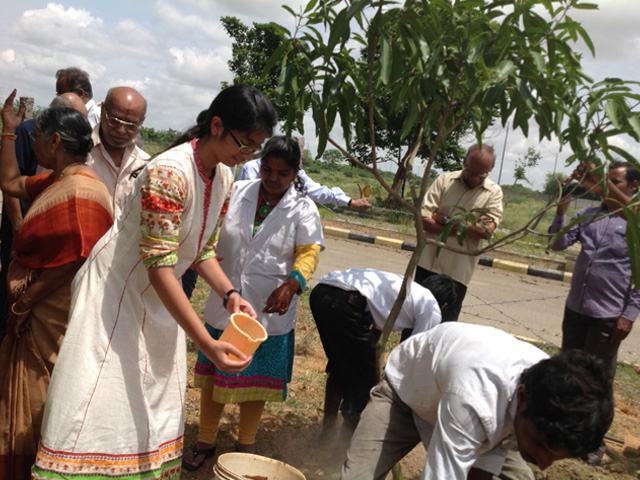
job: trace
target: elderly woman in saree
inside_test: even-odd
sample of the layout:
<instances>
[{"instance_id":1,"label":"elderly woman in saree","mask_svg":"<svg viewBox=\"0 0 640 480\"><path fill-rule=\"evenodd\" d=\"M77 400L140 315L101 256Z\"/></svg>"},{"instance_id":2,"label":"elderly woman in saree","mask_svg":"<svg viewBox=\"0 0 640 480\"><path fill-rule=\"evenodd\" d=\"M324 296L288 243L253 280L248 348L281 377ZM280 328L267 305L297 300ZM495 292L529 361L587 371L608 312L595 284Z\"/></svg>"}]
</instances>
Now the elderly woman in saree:
<instances>
[{"instance_id":1,"label":"elderly woman in saree","mask_svg":"<svg viewBox=\"0 0 640 480\"><path fill-rule=\"evenodd\" d=\"M112 225L111 209L107 189L92 169L85 165L86 156L92 147L91 128L85 116L70 107L50 107L38 115L34 135L34 149L39 165L52 171L31 177L20 175L14 149L15 131L21 120L21 111L16 115L13 109L15 90L7 99L2 110L3 123L0 156L0 186L4 193L32 201L15 244L14 258L9 267L7 282L10 308L7 321L8 333L0 348L0 478L23 479L30 478L30 471L36 455L44 407L49 381L66 328L69 310L71 281L97 241Z\"/></svg>"}]
</instances>

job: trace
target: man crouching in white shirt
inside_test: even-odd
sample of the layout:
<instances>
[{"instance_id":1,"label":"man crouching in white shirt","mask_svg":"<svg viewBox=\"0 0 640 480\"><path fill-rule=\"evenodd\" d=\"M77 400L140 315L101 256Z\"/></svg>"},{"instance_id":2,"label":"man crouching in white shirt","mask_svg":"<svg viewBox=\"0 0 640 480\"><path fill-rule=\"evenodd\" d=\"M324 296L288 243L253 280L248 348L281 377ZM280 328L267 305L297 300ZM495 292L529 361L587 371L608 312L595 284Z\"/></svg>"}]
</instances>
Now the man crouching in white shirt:
<instances>
[{"instance_id":1,"label":"man crouching in white shirt","mask_svg":"<svg viewBox=\"0 0 640 480\"><path fill-rule=\"evenodd\" d=\"M584 455L598 448L613 419L613 394L599 361L581 351L571 350L550 358L541 350L492 327L451 322L442 324L429 331L415 335L399 345L390 354L382 380L371 390L371 396L352 439L342 473L342 480L383 479L395 464L422 441L428 451L422 479L479 480L496 478L533 479L533 475L522 459L544 469L556 460ZM516 440L518 453L509 450L510 440Z\"/></svg>"}]
</instances>

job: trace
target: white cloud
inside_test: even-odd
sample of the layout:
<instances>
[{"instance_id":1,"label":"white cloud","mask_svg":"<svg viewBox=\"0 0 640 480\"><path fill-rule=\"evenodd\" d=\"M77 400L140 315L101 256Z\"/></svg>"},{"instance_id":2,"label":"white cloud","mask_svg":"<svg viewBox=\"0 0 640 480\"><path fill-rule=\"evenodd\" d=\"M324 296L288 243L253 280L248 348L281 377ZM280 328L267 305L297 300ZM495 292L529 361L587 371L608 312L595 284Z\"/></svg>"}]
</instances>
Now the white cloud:
<instances>
[{"instance_id":1,"label":"white cloud","mask_svg":"<svg viewBox=\"0 0 640 480\"><path fill-rule=\"evenodd\" d=\"M0 60L1 60L6 63L13 63L15 60L15 54L14 50L10 49L8 49L1 52L0 53Z\"/></svg>"},{"instance_id":2,"label":"white cloud","mask_svg":"<svg viewBox=\"0 0 640 480\"><path fill-rule=\"evenodd\" d=\"M171 58L170 63L167 65L168 73L174 77L177 81L181 81L188 85L209 88L218 88L223 80L230 82L233 78L228 68L227 63L231 56L231 50L227 47L222 47L211 51L192 48L181 49L172 47L169 51Z\"/></svg>"},{"instance_id":3,"label":"white cloud","mask_svg":"<svg viewBox=\"0 0 640 480\"><path fill-rule=\"evenodd\" d=\"M159 0L154 7L154 14L159 24L170 33L179 36L190 36L194 34L200 34L206 39L218 44L223 43L229 43L229 38L226 33L219 20L221 15L218 12L215 16L204 13L186 13L181 9L175 6L178 2L166 0Z\"/></svg>"},{"instance_id":4,"label":"white cloud","mask_svg":"<svg viewBox=\"0 0 640 480\"><path fill-rule=\"evenodd\" d=\"M596 59L603 62L612 63L634 61L640 60L640 32L638 28L638 21L640 17L640 2L636 0L597 0L593 2L598 4L598 10L576 10L571 13L571 17L582 24L595 46ZM584 60L591 63L593 57L584 43L580 43L577 48L585 53Z\"/></svg>"},{"instance_id":5,"label":"white cloud","mask_svg":"<svg viewBox=\"0 0 640 480\"><path fill-rule=\"evenodd\" d=\"M193 8L199 12L208 15L217 23L220 17L230 15L235 16L245 23L250 24L254 22L261 23L275 22L289 29L294 28L294 20L291 14L281 6L285 4L296 12L301 11L307 4L309 0L284 0L280 1L266 0L236 0L232 1L224 0L173 0L172 4L179 4Z\"/></svg>"}]
</instances>

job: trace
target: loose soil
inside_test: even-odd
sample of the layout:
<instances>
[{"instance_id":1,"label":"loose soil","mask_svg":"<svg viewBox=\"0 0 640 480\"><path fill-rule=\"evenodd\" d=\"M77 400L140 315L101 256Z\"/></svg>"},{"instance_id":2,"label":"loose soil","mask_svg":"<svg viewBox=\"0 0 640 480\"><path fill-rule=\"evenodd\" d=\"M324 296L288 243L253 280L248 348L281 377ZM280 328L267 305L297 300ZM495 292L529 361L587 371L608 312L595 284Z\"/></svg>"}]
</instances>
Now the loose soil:
<instances>
[{"instance_id":1,"label":"loose soil","mask_svg":"<svg viewBox=\"0 0 640 480\"><path fill-rule=\"evenodd\" d=\"M296 330L296 353L293 370L293 378L289 386L287 401L282 403L268 403L261 421L256 441L259 454L287 463L301 470L308 480L317 479L336 480L340 478L340 469L345 457L348 441L338 432L333 442L321 445L319 438L324 396L325 368L326 359L308 308L301 305L298 310L298 321ZM543 472L532 466L536 480L631 480L640 478L640 410L638 399L640 392L632 392L632 399L627 392L616 392L616 406L614 424L608 434L625 442L607 441L607 452L602 466L593 467L577 460L565 460L554 464ZM218 455L234 451L237 435L237 424L240 409L235 405L227 405L220 424L216 456L206 461L204 466L196 472L183 471L181 478L187 480L212 480L212 470ZM199 417L199 390L193 388L193 370L196 354L190 343L188 381L186 405L185 449L196 442ZM424 448L419 444L401 463L404 480L416 480L420 478L426 455ZM207 292L200 280L194 296L197 310L201 312ZM407 238L393 237L386 231L378 233L369 228L360 230L379 235L411 241ZM341 228L348 228L343 224L332 224Z\"/></svg>"},{"instance_id":2,"label":"loose soil","mask_svg":"<svg viewBox=\"0 0 640 480\"><path fill-rule=\"evenodd\" d=\"M320 444L319 439L324 393L324 379L325 357L316 333L307 322L300 321L297 330L297 351L295 356L293 377L286 403L268 403L260 425L257 440L258 453L273 459L280 460L301 470L308 480L317 479L336 480L340 478L340 468L344 460L348 443L338 433L333 442L327 445ZM533 467L536 480L630 480L640 478L638 474L632 475L626 473L640 471L640 431L638 406L631 407L617 396L615 421L611 432L616 438L624 439L624 445L608 440L604 467L591 467L578 460L568 460L557 462L543 472ZM234 451L237 436L238 406L228 404L220 424L217 453L212 459L207 460L203 468L196 472L183 471L182 478L186 480L212 480L212 470L218 455ZM186 410L185 446L189 446L196 442L199 415L199 390L193 388L193 366L195 362L195 352L189 352L189 385L187 393ZM419 480L425 459L424 449L420 444L401 463L404 480Z\"/></svg>"}]
</instances>

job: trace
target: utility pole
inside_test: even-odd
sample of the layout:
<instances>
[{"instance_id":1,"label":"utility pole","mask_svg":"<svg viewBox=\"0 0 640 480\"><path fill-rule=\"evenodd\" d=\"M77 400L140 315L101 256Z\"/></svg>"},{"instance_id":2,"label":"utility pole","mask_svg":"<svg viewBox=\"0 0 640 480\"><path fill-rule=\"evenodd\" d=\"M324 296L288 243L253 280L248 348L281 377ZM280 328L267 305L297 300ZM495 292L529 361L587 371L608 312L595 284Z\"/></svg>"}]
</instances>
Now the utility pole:
<instances>
[{"instance_id":1,"label":"utility pole","mask_svg":"<svg viewBox=\"0 0 640 480\"><path fill-rule=\"evenodd\" d=\"M507 127L505 135L505 139L502 152L500 165L498 181L497 184L500 185L502 172L503 165L506 147L507 143L509 128L509 123L507 123Z\"/></svg>"}]
</instances>

